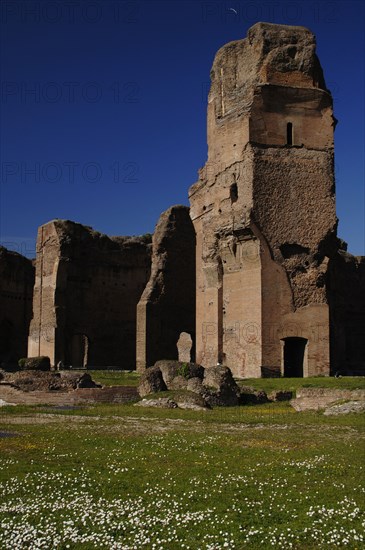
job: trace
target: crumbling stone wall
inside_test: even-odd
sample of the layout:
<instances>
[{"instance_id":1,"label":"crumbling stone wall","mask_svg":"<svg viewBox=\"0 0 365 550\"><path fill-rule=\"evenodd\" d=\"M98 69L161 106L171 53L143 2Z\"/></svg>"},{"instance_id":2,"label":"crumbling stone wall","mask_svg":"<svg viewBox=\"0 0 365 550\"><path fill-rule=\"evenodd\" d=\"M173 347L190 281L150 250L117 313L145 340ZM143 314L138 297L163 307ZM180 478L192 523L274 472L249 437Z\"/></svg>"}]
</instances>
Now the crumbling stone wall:
<instances>
[{"instance_id":1,"label":"crumbling stone wall","mask_svg":"<svg viewBox=\"0 0 365 550\"><path fill-rule=\"evenodd\" d=\"M189 208L185 206L173 206L162 214L156 226L153 238L152 266L151 275L137 308L137 369L141 371L161 359L178 359L177 343L181 332L188 332L195 340L195 237L194 228L189 215Z\"/></svg>"},{"instance_id":2,"label":"crumbling stone wall","mask_svg":"<svg viewBox=\"0 0 365 550\"><path fill-rule=\"evenodd\" d=\"M26 356L27 350L27 341L29 326L32 315L32 300L35 272L32 261L17 253L10 251L5 248L0 246L0 364L12 366L16 366L19 358Z\"/></svg>"},{"instance_id":3,"label":"crumbling stone wall","mask_svg":"<svg viewBox=\"0 0 365 550\"><path fill-rule=\"evenodd\" d=\"M365 257L356 257L344 251L340 251L330 260L327 286L327 290L330 307L331 335L331 374L365 375Z\"/></svg>"},{"instance_id":4,"label":"crumbling stone wall","mask_svg":"<svg viewBox=\"0 0 365 550\"><path fill-rule=\"evenodd\" d=\"M207 367L218 362L228 366L237 377L260 376L262 367L274 367L283 373L296 363L290 374L299 375L329 374L329 311L325 283L329 259L337 250L333 160L334 155L333 136L335 121L333 116L331 95L326 87L321 67L315 52L315 38L309 30L299 27L258 23L249 30L247 38L226 44L216 55L211 73L212 82L208 102L208 161L199 174L199 180L190 190L191 215L197 236L197 310L196 361Z\"/></svg>"},{"instance_id":5,"label":"crumbling stone wall","mask_svg":"<svg viewBox=\"0 0 365 550\"><path fill-rule=\"evenodd\" d=\"M207 368L221 362L239 377L258 377L264 372L294 376L327 375L331 372L364 373L364 277L364 259L347 256L336 234L333 133L336 121L333 115L332 102L315 49L315 38L307 28L259 23L248 30L247 38L229 43L219 50L213 63L208 108L208 159L189 193L191 208L173 206L160 217L154 237L151 273L151 247L146 240L126 237L108 237L76 223L56 220L41 227L38 234L34 312L29 339L29 355L48 355L54 365L59 361L76 366L116 366L143 369L161 359L177 359L177 342L182 331L190 334L197 348L191 359ZM12 279L10 288L19 288Z\"/></svg>"},{"instance_id":6,"label":"crumbling stone wall","mask_svg":"<svg viewBox=\"0 0 365 550\"><path fill-rule=\"evenodd\" d=\"M136 315L136 307L150 274L151 246L148 239L124 237L109 237L90 228L70 221L54 220L40 227L38 232L33 317L30 328L28 356L47 355L55 366L59 361L74 367L87 366L118 366L127 369L135 369Z\"/></svg>"}]
</instances>

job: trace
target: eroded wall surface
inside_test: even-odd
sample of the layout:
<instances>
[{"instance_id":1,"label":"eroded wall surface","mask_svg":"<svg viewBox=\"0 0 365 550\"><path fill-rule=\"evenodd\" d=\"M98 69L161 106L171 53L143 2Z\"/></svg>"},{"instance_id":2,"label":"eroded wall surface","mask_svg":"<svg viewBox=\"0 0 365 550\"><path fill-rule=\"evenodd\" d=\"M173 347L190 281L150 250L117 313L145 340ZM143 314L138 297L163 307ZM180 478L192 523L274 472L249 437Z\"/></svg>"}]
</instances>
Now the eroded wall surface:
<instances>
[{"instance_id":1,"label":"eroded wall surface","mask_svg":"<svg viewBox=\"0 0 365 550\"><path fill-rule=\"evenodd\" d=\"M32 300L35 271L33 266L32 261L17 253L10 251L3 247L0 247L0 364L9 365L16 365L19 358L27 356L27 342L29 326L32 315Z\"/></svg>"},{"instance_id":2,"label":"eroded wall surface","mask_svg":"<svg viewBox=\"0 0 365 550\"><path fill-rule=\"evenodd\" d=\"M195 341L195 237L194 228L189 215L189 208L185 206L174 206L162 213L155 229L152 245L152 262L151 275L137 308L137 369L141 371L150 366L160 359L178 359L177 343L181 332L187 332Z\"/></svg>"},{"instance_id":3,"label":"eroded wall surface","mask_svg":"<svg viewBox=\"0 0 365 550\"><path fill-rule=\"evenodd\" d=\"M365 257L356 257L344 251L339 251L330 261L327 289L330 306L331 334L331 374L338 373L352 375L365 375Z\"/></svg>"},{"instance_id":4,"label":"eroded wall surface","mask_svg":"<svg viewBox=\"0 0 365 550\"><path fill-rule=\"evenodd\" d=\"M199 181L190 188L191 215L197 236L197 306L196 361L206 367L218 362L229 366L235 375L243 377L260 377L262 367L274 367L284 373L288 362L301 362L302 370L294 375L329 374L329 311L325 283L329 258L337 249L334 179L333 133L335 124L331 95L326 87L321 67L315 52L315 38L309 30L299 27L258 23L249 30L247 38L226 44L216 55L211 73L212 82L208 102L208 162L199 172Z\"/></svg>"},{"instance_id":5,"label":"eroded wall surface","mask_svg":"<svg viewBox=\"0 0 365 550\"><path fill-rule=\"evenodd\" d=\"M38 233L33 315L30 329L28 356L45 355L49 356L54 366L61 360L65 365L80 366L115 366L131 369L135 368L136 326L136 307L150 275L151 249L148 239L124 237L108 237L80 224L62 220L55 220L40 227Z\"/></svg>"}]
</instances>

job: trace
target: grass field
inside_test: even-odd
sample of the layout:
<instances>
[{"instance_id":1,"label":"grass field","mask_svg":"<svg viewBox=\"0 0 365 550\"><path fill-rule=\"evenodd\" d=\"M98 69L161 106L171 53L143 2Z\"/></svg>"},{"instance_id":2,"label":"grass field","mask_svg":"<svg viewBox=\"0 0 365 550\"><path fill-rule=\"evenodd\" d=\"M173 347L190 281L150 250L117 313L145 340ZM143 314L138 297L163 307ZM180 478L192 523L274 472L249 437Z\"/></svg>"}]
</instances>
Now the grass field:
<instances>
[{"instance_id":1,"label":"grass field","mask_svg":"<svg viewBox=\"0 0 365 550\"><path fill-rule=\"evenodd\" d=\"M290 548L299 549L364 548L365 506L364 459L364 415L326 417L319 413L297 413L286 402L199 412L140 408L129 405L101 405L63 411L45 407L5 407L0 410L0 431L15 435L0 438L0 549L24 549L189 549L194 550Z\"/></svg>"},{"instance_id":2,"label":"grass field","mask_svg":"<svg viewBox=\"0 0 365 550\"><path fill-rule=\"evenodd\" d=\"M139 381L140 375L135 371L123 371L101 370L91 370L87 372L91 375L91 376L95 382L99 383L105 386L113 386L117 385L126 386L137 386Z\"/></svg>"},{"instance_id":3,"label":"grass field","mask_svg":"<svg viewBox=\"0 0 365 550\"><path fill-rule=\"evenodd\" d=\"M294 392L301 387L317 387L347 389L356 389L360 388L365 389L365 377L343 377L339 378L331 377L313 377L309 378L278 378L256 379L246 379L237 381L239 385L250 386L268 392L279 389L284 390L289 390ZM106 386L119 385L126 386L124 385L137 386L139 381L140 375L134 371L119 371L97 370L91 370L89 373L95 381Z\"/></svg>"}]
</instances>

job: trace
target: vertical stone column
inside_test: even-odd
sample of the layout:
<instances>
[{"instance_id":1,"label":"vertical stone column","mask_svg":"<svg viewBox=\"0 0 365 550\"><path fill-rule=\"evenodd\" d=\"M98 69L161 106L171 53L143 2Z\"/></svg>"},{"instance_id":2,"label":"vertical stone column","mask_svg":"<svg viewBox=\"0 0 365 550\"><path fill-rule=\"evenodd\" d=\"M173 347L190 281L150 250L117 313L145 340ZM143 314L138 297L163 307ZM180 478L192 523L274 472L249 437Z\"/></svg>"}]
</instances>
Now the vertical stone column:
<instances>
[{"instance_id":1,"label":"vertical stone column","mask_svg":"<svg viewBox=\"0 0 365 550\"><path fill-rule=\"evenodd\" d=\"M137 369L141 371L154 364L157 360L168 359L179 359L176 344L182 331L192 335L193 341L195 340L195 234L188 207L179 205L172 207L161 215L154 232L152 247L152 264L151 275L139 302L137 308ZM195 348L192 355L195 357Z\"/></svg>"}]
</instances>

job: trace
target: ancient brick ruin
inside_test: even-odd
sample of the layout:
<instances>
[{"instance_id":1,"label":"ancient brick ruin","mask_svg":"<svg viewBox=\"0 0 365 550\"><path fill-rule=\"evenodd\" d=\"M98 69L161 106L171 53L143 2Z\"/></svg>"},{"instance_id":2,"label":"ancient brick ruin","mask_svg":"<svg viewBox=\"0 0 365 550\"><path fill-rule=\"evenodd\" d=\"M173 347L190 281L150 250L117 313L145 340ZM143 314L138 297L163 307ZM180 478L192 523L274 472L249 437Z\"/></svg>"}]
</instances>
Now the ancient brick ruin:
<instances>
[{"instance_id":1,"label":"ancient brick ruin","mask_svg":"<svg viewBox=\"0 0 365 550\"><path fill-rule=\"evenodd\" d=\"M330 375L330 323L329 300L326 284L329 259L335 256L340 243L336 236L333 133L336 122L333 115L331 94L326 87L321 67L315 52L315 37L306 28L259 23L249 29L247 38L229 43L218 51L212 68L208 110L208 159L198 181L190 190L191 214L197 237L197 268L196 361L206 367L218 362L230 367L236 377L259 377L266 372L278 371L288 376Z\"/></svg>"},{"instance_id":2,"label":"ancient brick ruin","mask_svg":"<svg viewBox=\"0 0 365 550\"><path fill-rule=\"evenodd\" d=\"M19 254L8 250L0 246L0 365L16 365L19 358L27 355L27 338L30 322L32 315L32 303L34 280L34 268L31 261Z\"/></svg>"},{"instance_id":3,"label":"ancient brick ruin","mask_svg":"<svg viewBox=\"0 0 365 550\"><path fill-rule=\"evenodd\" d=\"M351 256L337 234L334 170L334 119L332 102L315 49L315 39L309 29L257 22L248 32L247 38L227 44L218 51L213 64L208 107L208 161L199 173L199 181L189 190L190 208L175 205L161 215L151 245L149 238L109 237L74 222L55 220L39 228L32 319L29 332L28 356L47 355L55 366L60 360L66 365L96 367L112 366L143 371L158 360L169 359L194 360L208 369L218 363L230 367L235 377L258 377L268 375L303 376L365 373L365 258ZM0 250L1 316L0 348L1 358L24 356L30 315L33 269L30 261Z\"/></svg>"},{"instance_id":4,"label":"ancient brick ruin","mask_svg":"<svg viewBox=\"0 0 365 550\"><path fill-rule=\"evenodd\" d=\"M114 366L130 369L135 368L136 306L150 275L150 262L151 246L148 241L140 238L108 237L80 224L62 220L56 220L39 227L37 245L36 278L34 291L33 316L30 328L28 356L46 355L54 366L59 362L76 367L91 366L95 367Z\"/></svg>"},{"instance_id":5,"label":"ancient brick ruin","mask_svg":"<svg viewBox=\"0 0 365 550\"><path fill-rule=\"evenodd\" d=\"M189 208L185 206L174 206L162 214L156 227L153 237L153 244L151 276L137 307L137 370L143 370L160 359L178 359L177 343L180 335L184 331L195 338L195 237L194 228L189 215Z\"/></svg>"},{"instance_id":6,"label":"ancient brick ruin","mask_svg":"<svg viewBox=\"0 0 365 550\"><path fill-rule=\"evenodd\" d=\"M354 375L365 375L365 257L356 257L342 250L330 259L327 281L327 292L330 308L330 340L331 374L338 372Z\"/></svg>"}]
</instances>

